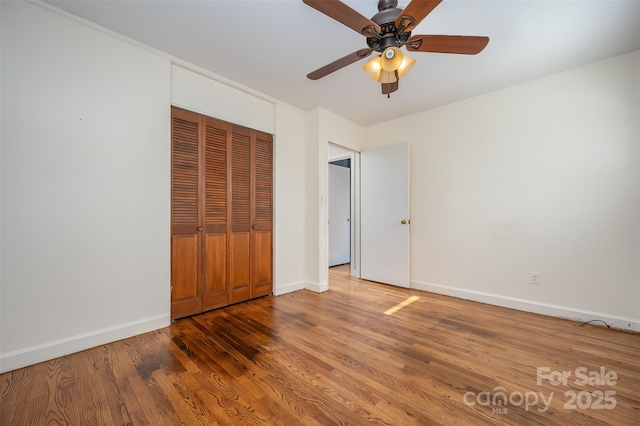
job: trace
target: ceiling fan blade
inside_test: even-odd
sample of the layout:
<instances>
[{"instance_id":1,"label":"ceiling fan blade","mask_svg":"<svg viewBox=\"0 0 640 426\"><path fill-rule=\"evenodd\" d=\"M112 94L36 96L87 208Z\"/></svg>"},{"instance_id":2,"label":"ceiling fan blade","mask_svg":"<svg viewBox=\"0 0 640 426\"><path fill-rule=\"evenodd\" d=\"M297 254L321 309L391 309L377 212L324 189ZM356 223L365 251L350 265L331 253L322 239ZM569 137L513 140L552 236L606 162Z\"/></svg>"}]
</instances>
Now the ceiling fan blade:
<instances>
[{"instance_id":1,"label":"ceiling fan blade","mask_svg":"<svg viewBox=\"0 0 640 426\"><path fill-rule=\"evenodd\" d=\"M411 37L406 47L408 51L426 52L443 53L462 54L475 55L483 50L489 42L489 38L484 36L461 36L439 35L417 35Z\"/></svg>"},{"instance_id":2,"label":"ceiling fan blade","mask_svg":"<svg viewBox=\"0 0 640 426\"><path fill-rule=\"evenodd\" d=\"M312 80L317 80L325 76L368 56L372 53L372 49L362 49L357 51L343 57L318 69L308 74L307 77Z\"/></svg>"},{"instance_id":3,"label":"ceiling fan blade","mask_svg":"<svg viewBox=\"0 0 640 426\"><path fill-rule=\"evenodd\" d=\"M376 34L381 32L381 28L376 23L365 17L339 0L303 0L304 3L313 8L339 22L359 33L362 34L365 29L372 27Z\"/></svg>"},{"instance_id":4,"label":"ceiling fan blade","mask_svg":"<svg viewBox=\"0 0 640 426\"><path fill-rule=\"evenodd\" d=\"M412 31L432 10L440 4L442 0L412 0L400 14L397 18L395 23L396 27L404 32ZM413 20L404 18L410 16Z\"/></svg>"}]
</instances>

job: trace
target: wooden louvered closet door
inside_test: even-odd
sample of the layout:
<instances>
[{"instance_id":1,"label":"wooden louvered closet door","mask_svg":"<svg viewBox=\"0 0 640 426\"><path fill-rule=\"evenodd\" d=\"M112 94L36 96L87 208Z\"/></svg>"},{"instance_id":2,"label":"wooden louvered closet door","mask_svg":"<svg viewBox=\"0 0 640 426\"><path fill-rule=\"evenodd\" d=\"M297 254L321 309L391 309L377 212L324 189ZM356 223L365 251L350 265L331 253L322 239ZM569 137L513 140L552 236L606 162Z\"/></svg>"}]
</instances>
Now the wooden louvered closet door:
<instances>
[{"instance_id":1,"label":"wooden louvered closet door","mask_svg":"<svg viewBox=\"0 0 640 426\"><path fill-rule=\"evenodd\" d=\"M230 256L230 304L250 299L250 253L251 209L251 130L240 127L236 127L232 130L231 171L232 202L231 215Z\"/></svg>"},{"instance_id":2,"label":"wooden louvered closet door","mask_svg":"<svg viewBox=\"0 0 640 426\"><path fill-rule=\"evenodd\" d=\"M204 190L202 208L205 220L204 229L205 234L204 251L204 271L203 300L202 311L208 310L227 305L228 301L227 255L228 249L227 235L228 231L228 174L229 124L207 117L202 119L206 122L205 132L204 177L203 176Z\"/></svg>"},{"instance_id":3,"label":"wooden louvered closet door","mask_svg":"<svg viewBox=\"0 0 640 426\"><path fill-rule=\"evenodd\" d=\"M200 119L193 114L176 109L172 110L172 154L171 247L171 314L173 318L189 315L202 311L202 306L200 294L201 245L199 227L200 220L199 203L199 173Z\"/></svg>"},{"instance_id":4,"label":"wooden louvered closet door","mask_svg":"<svg viewBox=\"0 0 640 426\"><path fill-rule=\"evenodd\" d=\"M270 294L272 289L272 136L267 134L172 107L172 293L172 318L187 316L223 306Z\"/></svg>"},{"instance_id":5,"label":"wooden louvered closet door","mask_svg":"<svg viewBox=\"0 0 640 426\"><path fill-rule=\"evenodd\" d=\"M252 179L253 183L252 210L253 215L251 219L253 224L252 243L252 275L251 279L252 297L257 297L269 294L272 290L272 187L273 141L272 136L264 133L256 132L255 144L254 146L255 166L253 167L254 175Z\"/></svg>"}]
</instances>

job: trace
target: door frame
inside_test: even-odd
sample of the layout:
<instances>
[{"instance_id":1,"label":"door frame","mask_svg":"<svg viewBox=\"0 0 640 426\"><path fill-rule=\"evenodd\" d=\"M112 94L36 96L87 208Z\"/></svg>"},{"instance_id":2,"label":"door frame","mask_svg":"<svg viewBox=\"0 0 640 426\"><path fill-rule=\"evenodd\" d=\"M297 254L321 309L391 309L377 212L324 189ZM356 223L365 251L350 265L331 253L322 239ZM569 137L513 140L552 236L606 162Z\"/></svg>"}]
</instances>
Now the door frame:
<instances>
[{"instance_id":1,"label":"door frame","mask_svg":"<svg viewBox=\"0 0 640 426\"><path fill-rule=\"evenodd\" d=\"M328 197L328 170L329 162L339 160L350 159L351 185L351 220L350 224L351 234L351 275L360 279L360 253L361 249L360 240L360 153L347 147L331 142L327 142L327 160L324 165L326 181L324 198L328 201L325 205L325 216L328 221L328 204L330 201ZM328 225L325 229L325 248L326 252L324 257L325 261L324 269L328 270L329 231L328 233ZM344 151L344 155L329 157L328 153L330 145ZM327 287L330 286L327 279Z\"/></svg>"}]
</instances>

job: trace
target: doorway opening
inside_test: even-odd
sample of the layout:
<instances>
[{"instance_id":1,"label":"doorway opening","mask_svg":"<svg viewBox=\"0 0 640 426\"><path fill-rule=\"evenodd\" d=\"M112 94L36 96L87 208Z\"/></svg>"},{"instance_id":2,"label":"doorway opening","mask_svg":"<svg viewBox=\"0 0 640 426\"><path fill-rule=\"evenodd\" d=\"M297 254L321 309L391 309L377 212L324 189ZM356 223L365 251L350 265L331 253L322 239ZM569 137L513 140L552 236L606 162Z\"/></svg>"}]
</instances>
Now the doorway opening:
<instances>
[{"instance_id":1,"label":"doorway opening","mask_svg":"<svg viewBox=\"0 0 640 426\"><path fill-rule=\"evenodd\" d=\"M332 267L340 265L350 264L351 260L351 220L351 163L350 158L340 160L330 161L328 168L328 197L329 201L328 210L328 229L329 243L328 266Z\"/></svg>"}]
</instances>

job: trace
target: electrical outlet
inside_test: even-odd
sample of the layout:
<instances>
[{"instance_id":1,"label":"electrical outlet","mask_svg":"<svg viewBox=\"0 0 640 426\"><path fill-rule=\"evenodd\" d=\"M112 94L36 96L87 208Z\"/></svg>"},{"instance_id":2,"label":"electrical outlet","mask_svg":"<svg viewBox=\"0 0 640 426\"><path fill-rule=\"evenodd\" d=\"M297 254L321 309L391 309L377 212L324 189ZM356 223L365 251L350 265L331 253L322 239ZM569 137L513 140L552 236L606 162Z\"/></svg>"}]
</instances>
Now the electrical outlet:
<instances>
[{"instance_id":1,"label":"electrical outlet","mask_svg":"<svg viewBox=\"0 0 640 426\"><path fill-rule=\"evenodd\" d=\"M530 283L533 284L540 284L540 274L537 272L531 272L531 276Z\"/></svg>"}]
</instances>

